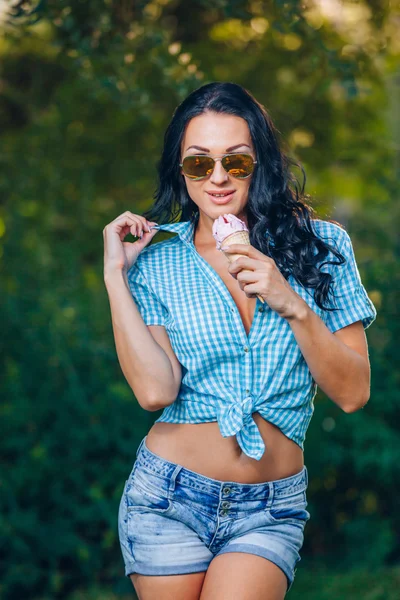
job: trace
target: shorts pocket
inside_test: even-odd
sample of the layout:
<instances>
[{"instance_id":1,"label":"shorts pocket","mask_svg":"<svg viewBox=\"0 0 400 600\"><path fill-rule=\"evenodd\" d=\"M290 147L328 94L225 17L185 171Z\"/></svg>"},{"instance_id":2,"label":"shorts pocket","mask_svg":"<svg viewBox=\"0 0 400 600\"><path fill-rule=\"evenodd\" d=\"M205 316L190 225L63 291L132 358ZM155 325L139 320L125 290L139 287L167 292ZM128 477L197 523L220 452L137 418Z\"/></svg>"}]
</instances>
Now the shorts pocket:
<instances>
[{"instance_id":1,"label":"shorts pocket","mask_svg":"<svg viewBox=\"0 0 400 600\"><path fill-rule=\"evenodd\" d=\"M275 523L280 523L284 524L289 523L297 524L303 526L309 520L311 515L306 509L308 504L305 492L297 492L296 494L289 496L280 498L278 497L274 500L271 507L266 510L271 521Z\"/></svg>"},{"instance_id":2,"label":"shorts pocket","mask_svg":"<svg viewBox=\"0 0 400 600\"><path fill-rule=\"evenodd\" d=\"M172 502L169 491L169 478L158 475L141 467L142 468L135 468L128 482L125 492L128 512L145 510L160 513L166 513L172 508Z\"/></svg>"}]
</instances>

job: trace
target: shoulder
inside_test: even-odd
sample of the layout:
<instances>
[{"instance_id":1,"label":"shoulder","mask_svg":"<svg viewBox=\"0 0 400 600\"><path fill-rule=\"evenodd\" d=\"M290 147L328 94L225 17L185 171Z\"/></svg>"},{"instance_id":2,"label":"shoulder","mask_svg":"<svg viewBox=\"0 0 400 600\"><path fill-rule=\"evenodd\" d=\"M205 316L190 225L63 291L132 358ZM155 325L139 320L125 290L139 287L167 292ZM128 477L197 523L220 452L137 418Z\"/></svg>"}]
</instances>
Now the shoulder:
<instances>
[{"instance_id":1,"label":"shoulder","mask_svg":"<svg viewBox=\"0 0 400 600\"><path fill-rule=\"evenodd\" d=\"M351 239L348 233L340 223L333 221L325 221L321 219L314 219L311 221L313 230L317 236L339 253L342 257L341 259L330 249L327 254L318 265L321 271L330 273L336 278L342 274L344 265L349 265L353 259L354 255ZM314 253L319 252L315 249Z\"/></svg>"},{"instance_id":2,"label":"shoulder","mask_svg":"<svg viewBox=\"0 0 400 600\"><path fill-rule=\"evenodd\" d=\"M173 258L179 256L182 250L179 238L176 235L176 237L151 244L143 249L135 263L138 269L140 269L145 272L148 271L152 272L159 271L169 265L170 265Z\"/></svg>"},{"instance_id":3,"label":"shoulder","mask_svg":"<svg viewBox=\"0 0 400 600\"><path fill-rule=\"evenodd\" d=\"M144 278L151 289L155 292L159 291L166 287L173 278L173 273L179 273L183 266L186 262L184 254L185 251L184 244L176 237L151 244L142 250L134 264L134 268L136 271L136 276Z\"/></svg>"},{"instance_id":4,"label":"shoulder","mask_svg":"<svg viewBox=\"0 0 400 600\"><path fill-rule=\"evenodd\" d=\"M346 243L351 243L349 235L342 225L334 221L325 221L321 219L312 219L311 222L314 233L324 241L333 246L340 251Z\"/></svg>"}]
</instances>

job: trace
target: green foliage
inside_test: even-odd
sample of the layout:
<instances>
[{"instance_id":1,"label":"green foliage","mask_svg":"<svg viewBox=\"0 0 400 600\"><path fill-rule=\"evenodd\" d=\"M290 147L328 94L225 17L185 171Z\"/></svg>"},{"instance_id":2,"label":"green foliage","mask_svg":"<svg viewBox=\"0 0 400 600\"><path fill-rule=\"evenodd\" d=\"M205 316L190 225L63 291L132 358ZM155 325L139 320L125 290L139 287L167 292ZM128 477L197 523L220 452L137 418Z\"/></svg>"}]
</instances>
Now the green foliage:
<instances>
[{"instance_id":1,"label":"green foliage","mask_svg":"<svg viewBox=\"0 0 400 600\"><path fill-rule=\"evenodd\" d=\"M304 564L300 563L297 570L295 584L287 596L291 600L396 600L400 582L400 571L398 567L393 569L375 568L372 572L363 568L339 571L314 566L310 564Z\"/></svg>"},{"instance_id":2,"label":"green foliage","mask_svg":"<svg viewBox=\"0 0 400 600\"><path fill-rule=\"evenodd\" d=\"M1 129L0 176L0 263L2 282L1 398L0 595L3 599L64 598L78 589L113 587L114 596L131 591L123 573L116 528L118 502L139 442L158 415L140 409L118 365L112 334L108 301L102 278L102 227L127 209L140 214L151 204L163 133L177 103L190 91L208 80L231 80L243 84L268 108L292 154L304 164L314 207L321 218L332 217L345 224L352 238L363 281L378 310L378 319L367 331L372 372L371 399L363 410L348 416L320 392L306 442L305 461L310 473L309 508L312 518L307 526L301 566L292 594L313 599L356 597L391 600L399 574L351 576L318 575L312 566L322 561L332 574L333 569L363 568L398 563L400 556L397 498L400 459L399 420L399 286L398 110L398 63L391 10L375 6L372 20L367 3L357 3L357 27L335 23L295 1L270 3L235 1L63 2L16 3L4 24L0 45L0 121Z\"/></svg>"}]
</instances>

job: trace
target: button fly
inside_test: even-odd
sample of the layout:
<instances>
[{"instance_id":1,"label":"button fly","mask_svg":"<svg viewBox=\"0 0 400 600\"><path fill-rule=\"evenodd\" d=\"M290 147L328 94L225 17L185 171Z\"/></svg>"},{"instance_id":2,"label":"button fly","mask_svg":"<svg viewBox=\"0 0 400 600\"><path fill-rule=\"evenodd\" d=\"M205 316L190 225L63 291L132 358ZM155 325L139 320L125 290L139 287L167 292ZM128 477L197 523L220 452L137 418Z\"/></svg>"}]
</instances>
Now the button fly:
<instances>
[{"instance_id":1,"label":"button fly","mask_svg":"<svg viewBox=\"0 0 400 600\"><path fill-rule=\"evenodd\" d=\"M229 508L231 505L231 503L227 501L225 501L222 503L222 507L225 508Z\"/></svg>"},{"instance_id":2,"label":"button fly","mask_svg":"<svg viewBox=\"0 0 400 600\"><path fill-rule=\"evenodd\" d=\"M224 489L222 490L224 495L229 494L231 490L232 489L228 487L224 487L226 488L222 488Z\"/></svg>"}]
</instances>

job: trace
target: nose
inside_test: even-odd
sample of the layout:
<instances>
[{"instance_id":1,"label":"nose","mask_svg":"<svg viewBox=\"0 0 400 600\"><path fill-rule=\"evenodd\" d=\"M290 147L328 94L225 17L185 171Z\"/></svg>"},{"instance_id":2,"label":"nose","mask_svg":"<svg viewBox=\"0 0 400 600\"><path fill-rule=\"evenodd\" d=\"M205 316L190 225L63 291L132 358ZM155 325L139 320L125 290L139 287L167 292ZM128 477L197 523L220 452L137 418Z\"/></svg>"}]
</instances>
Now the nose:
<instances>
[{"instance_id":1,"label":"nose","mask_svg":"<svg viewBox=\"0 0 400 600\"><path fill-rule=\"evenodd\" d=\"M223 167L221 161L221 159L215 159L215 164L209 180L216 184L220 184L228 180L228 174Z\"/></svg>"}]
</instances>

